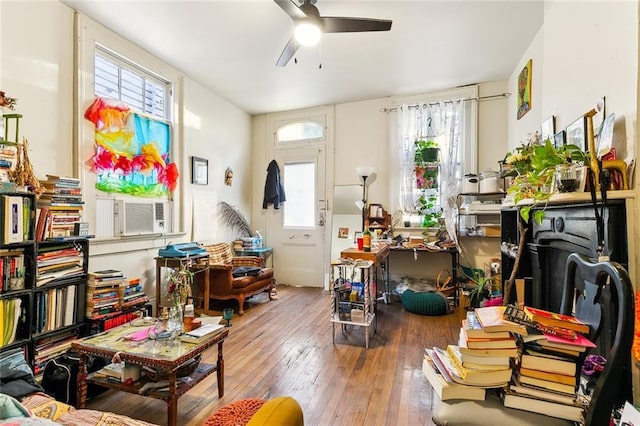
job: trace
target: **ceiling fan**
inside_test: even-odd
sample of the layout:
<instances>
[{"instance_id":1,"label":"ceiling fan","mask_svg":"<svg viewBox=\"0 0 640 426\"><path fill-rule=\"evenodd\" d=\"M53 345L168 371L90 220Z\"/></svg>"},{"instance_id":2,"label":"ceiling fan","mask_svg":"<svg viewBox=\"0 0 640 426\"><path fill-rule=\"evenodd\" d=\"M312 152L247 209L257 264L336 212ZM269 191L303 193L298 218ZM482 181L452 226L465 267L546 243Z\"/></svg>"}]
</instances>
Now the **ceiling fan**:
<instances>
[{"instance_id":1,"label":"ceiling fan","mask_svg":"<svg viewBox=\"0 0 640 426\"><path fill-rule=\"evenodd\" d=\"M292 0L273 0L293 19L295 26L295 33L289 40L283 50L276 64L281 67L285 66L294 55L300 45L314 45L319 40L321 33L363 32L376 31L389 31L393 22L390 20L347 17L330 17L320 16L319 12L315 4L318 0L301 0L303 4L299 5Z\"/></svg>"}]
</instances>

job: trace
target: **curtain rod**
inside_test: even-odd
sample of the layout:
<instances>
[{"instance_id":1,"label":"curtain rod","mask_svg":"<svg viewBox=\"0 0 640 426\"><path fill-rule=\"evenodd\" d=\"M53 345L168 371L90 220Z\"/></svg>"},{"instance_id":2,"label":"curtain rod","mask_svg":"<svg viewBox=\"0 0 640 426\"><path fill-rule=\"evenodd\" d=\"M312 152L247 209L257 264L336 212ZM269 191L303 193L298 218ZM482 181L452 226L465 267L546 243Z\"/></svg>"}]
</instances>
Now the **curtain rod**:
<instances>
[{"instance_id":1,"label":"curtain rod","mask_svg":"<svg viewBox=\"0 0 640 426\"><path fill-rule=\"evenodd\" d=\"M507 98L511 96L511 93L505 91L504 93L479 97L469 98L463 98L462 101L476 101L496 99L503 98ZM430 105L438 105L440 102L432 102L428 103L408 105L409 109L413 108L426 107ZM388 108L385 107L380 110L382 112L390 112L397 111L401 108L398 107ZM450 103L454 102L454 100L444 100L445 103L449 102Z\"/></svg>"}]
</instances>

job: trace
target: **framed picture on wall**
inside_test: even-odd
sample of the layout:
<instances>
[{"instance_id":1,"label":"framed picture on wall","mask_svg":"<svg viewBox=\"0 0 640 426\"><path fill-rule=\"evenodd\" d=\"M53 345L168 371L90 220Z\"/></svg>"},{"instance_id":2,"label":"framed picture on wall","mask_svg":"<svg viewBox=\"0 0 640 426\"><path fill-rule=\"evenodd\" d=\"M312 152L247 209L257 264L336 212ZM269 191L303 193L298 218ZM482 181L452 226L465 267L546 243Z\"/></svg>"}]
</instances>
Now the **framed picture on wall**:
<instances>
[{"instance_id":1,"label":"framed picture on wall","mask_svg":"<svg viewBox=\"0 0 640 426\"><path fill-rule=\"evenodd\" d=\"M517 106L518 106L517 113L517 120L521 119L531 108L531 93L532 71L532 60L530 59L520 73L518 77Z\"/></svg>"},{"instance_id":2,"label":"framed picture on wall","mask_svg":"<svg viewBox=\"0 0 640 426\"><path fill-rule=\"evenodd\" d=\"M554 134L553 141L553 145L554 143L555 148L559 148L564 145L566 144L566 130L562 130Z\"/></svg>"},{"instance_id":3,"label":"framed picture on wall","mask_svg":"<svg viewBox=\"0 0 640 426\"><path fill-rule=\"evenodd\" d=\"M191 183L195 184L204 185L208 185L208 160L203 158L192 156L191 173Z\"/></svg>"},{"instance_id":4,"label":"framed picture on wall","mask_svg":"<svg viewBox=\"0 0 640 426\"><path fill-rule=\"evenodd\" d=\"M566 143L576 145L585 151L589 150L588 149L586 137L586 116L582 116L566 127Z\"/></svg>"},{"instance_id":5,"label":"framed picture on wall","mask_svg":"<svg viewBox=\"0 0 640 426\"><path fill-rule=\"evenodd\" d=\"M541 139L543 143L547 140L550 140L552 144L554 143L555 127L555 116L553 115L548 118L542 122L541 129Z\"/></svg>"}]
</instances>

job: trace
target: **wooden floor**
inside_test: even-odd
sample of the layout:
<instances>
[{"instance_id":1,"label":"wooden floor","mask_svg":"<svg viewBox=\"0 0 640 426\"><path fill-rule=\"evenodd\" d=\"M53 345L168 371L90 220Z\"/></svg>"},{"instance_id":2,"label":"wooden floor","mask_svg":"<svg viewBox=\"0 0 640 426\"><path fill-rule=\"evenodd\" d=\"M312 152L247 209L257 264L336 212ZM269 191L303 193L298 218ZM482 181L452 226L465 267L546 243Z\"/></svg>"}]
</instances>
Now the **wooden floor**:
<instances>
[{"instance_id":1,"label":"wooden floor","mask_svg":"<svg viewBox=\"0 0 640 426\"><path fill-rule=\"evenodd\" d=\"M230 333L224 344L225 374L225 393L223 398L218 398L215 373L180 398L178 406L178 425L201 425L209 415L225 404L244 398L269 398L282 395L293 396L303 406L305 425L430 425L430 389L421 369L424 347L441 346L456 341L464 309L459 307L452 314L439 317L420 316L405 311L399 302L388 304L378 303L378 331L370 340L370 348L365 350L363 328L350 328L345 336L336 325L336 344L332 344L332 325L329 320L331 309L330 295L321 289L313 288L278 286L279 299L269 302L266 292L249 300L244 317L234 316ZM130 394L108 391L88 402L88 408L114 412L161 425L166 425L166 404L161 401ZM213 347L204 354L206 362L215 362L217 351ZM234 302L230 301L215 308L234 307Z\"/></svg>"}]
</instances>

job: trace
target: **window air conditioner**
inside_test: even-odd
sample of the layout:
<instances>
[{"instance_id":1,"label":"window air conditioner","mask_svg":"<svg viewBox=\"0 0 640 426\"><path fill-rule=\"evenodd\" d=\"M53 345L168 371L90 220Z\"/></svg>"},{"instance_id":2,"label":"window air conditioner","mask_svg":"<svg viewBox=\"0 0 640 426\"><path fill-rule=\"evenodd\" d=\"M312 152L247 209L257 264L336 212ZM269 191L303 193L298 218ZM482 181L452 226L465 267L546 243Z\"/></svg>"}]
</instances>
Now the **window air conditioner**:
<instances>
[{"instance_id":1,"label":"window air conditioner","mask_svg":"<svg viewBox=\"0 0 640 426\"><path fill-rule=\"evenodd\" d=\"M169 231L169 207L170 203L165 201L137 200L115 200L114 207L114 233L118 236L126 236L152 234L163 234Z\"/></svg>"}]
</instances>

